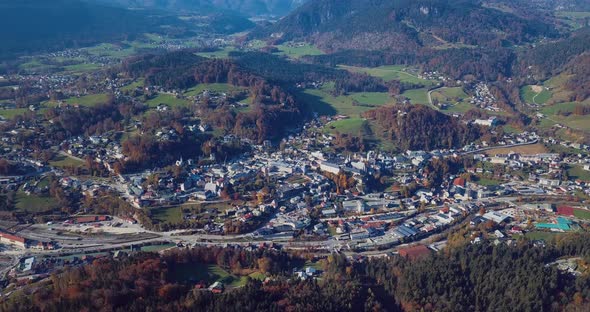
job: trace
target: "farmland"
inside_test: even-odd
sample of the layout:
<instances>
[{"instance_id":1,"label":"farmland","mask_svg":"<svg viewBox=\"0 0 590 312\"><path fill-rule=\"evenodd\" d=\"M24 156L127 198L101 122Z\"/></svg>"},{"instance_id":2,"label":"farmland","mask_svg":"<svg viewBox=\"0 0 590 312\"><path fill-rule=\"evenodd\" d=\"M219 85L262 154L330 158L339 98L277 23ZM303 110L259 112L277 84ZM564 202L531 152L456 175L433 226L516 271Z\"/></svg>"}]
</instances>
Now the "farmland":
<instances>
[{"instance_id":1,"label":"farmland","mask_svg":"<svg viewBox=\"0 0 590 312\"><path fill-rule=\"evenodd\" d=\"M539 104L543 104L547 103L552 96L552 93L543 86L525 86L521 88L520 92L522 100L528 103Z\"/></svg>"},{"instance_id":2,"label":"farmland","mask_svg":"<svg viewBox=\"0 0 590 312\"><path fill-rule=\"evenodd\" d=\"M435 84L433 81L420 78L412 72L407 67L394 65L388 66L382 66L373 68L367 67L358 67L352 66L340 65L337 67L347 70L351 72L364 73L379 78L383 79L384 81L399 80L398 81L427 86L431 86Z\"/></svg>"},{"instance_id":3,"label":"farmland","mask_svg":"<svg viewBox=\"0 0 590 312\"><path fill-rule=\"evenodd\" d=\"M279 50L278 54L286 56L290 58L299 58L303 56L310 55L321 55L325 53L314 46L306 43L285 43L287 44L282 44L275 47Z\"/></svg>"},{"instance_id":4,"label":"farmland","mask_svg":"<svg viewBox=\"0 0 590 312\"><path fill-rule=\"evenodd\" d=\"M527 145L505 148L497 148L485 151L486 155L507 154L513 152L518 153L524 155L531 155L543 153L547 153L548 151L544 145L540 144L535 144L531 145Z\"/></svg>"},{"instance_id":5,"label":"farmland","mask_svg":"<svg viewBox=\"0 0 590 312\"><path fill-rule=\"evenodd\" d=\"M172 107L177 106L186 106L189 104L188 100L176 98L175 96L168 94L158 94L157 96L147 101L146 103L149 107L154 108L161 104L167 105Z\"/></svg>"},{"instance_id":6,"label":"farmland","mask_svg":"<svg viewBox=\"0 0 590 312\"><path fill-rule=\"evenodd\" d=\"M360 93L354 93L344 96L334 96L329 93L329 86L321 89L310 89L306 90L301 94L306 103L311 111L317 112L321 115L333 115L340 114L352 117L359 117L360 114L368 110L373 109L377 106L387 104L392 102L387 93L366 92ZM353 105L353 101L356 101L361 104L368 104L366 105Z\"/></svg>"}]
</instances>

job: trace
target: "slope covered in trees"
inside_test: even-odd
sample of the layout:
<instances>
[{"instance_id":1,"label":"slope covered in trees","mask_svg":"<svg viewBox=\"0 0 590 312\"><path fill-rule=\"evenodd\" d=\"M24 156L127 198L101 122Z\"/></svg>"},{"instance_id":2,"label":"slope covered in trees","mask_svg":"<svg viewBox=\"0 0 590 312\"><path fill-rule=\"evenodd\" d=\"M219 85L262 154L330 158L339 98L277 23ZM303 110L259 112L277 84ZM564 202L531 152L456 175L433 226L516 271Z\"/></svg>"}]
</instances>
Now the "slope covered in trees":
<instances>
[{"instance_id":1,"label":"slope covered in trees","mask_svg":"<svg viewBox=\"0 0 590 312\"><path fill-rule=\"evenodd\" d=\"M403 150L429 150L445 148L455 148L463 146L478 139L482 134L481 129L477 126L464 124L458 119L447 115L422 105L397 105L393 106L386 106L364 113L363 116L374 121L382 130L383 139L390 140Z\"/></svg>"},{"instance_id":2,"label":"slope covered in trees","mask_svg":"<svg viewBox=\"0 0 590 312\"><path fill-rule=\"evenodd\" d=\"M449 43L498 47L504 45L525 42L539 36L555 36L551 26L537 19L526 19L501 11L484 7L474 0L446 0L442 1L426 0L414 1L402 0L390 1L380 0L376 1L362 0L322 0L309 2L272 26L255 30L252 35L258 38L281 38L282 40L305 39L328 51L349 49L372 50L389 50L400 51L415 50L422 46L436 46Z\"/></svg>"},{"instance_id":3,"label":"slope covered in trees","mask_svg":"<svg viewBox=\"0 0 590 312\"><path fill-rule=\"evenodd\" d=\"M560 272L557 267L546 264L565 256L578 256L584 261L590 260L590 237L586 234L569 234L541 249L525 239L510 247L503 244L497 245L485 242L457 247L415 261L397 256L370 259L362 262L349 262L342 254L332 254L320 262L323 272L322 279L302 281L292 277L292 268L301 266L305 260L299 257L265 249L246 251L239 248L199 247L189 250L175 250L162 255L142 253L113 260L100 258L89 265L67 269L43 281L35 283L0 300L0 311L76 311L85 310L135 311L408 311L586 311L590 306L590 275L575 276ZM270 279L264 282L249 280L244 287L228 289L222 294L216 294L194 287L200 281L193 277L205 274L207 265L214 265L240 277L257 271Z\"/></svg>"},{"instance_id":4,"label":"slope covered in trees","mask_svg":"<svg viewBox=\"0 0 590 312\"><path fill-rule=\"evenodd\" d=\"M77 47L108 41L129 39L138 34L150 31L159 31L162 25L176 25L182 22L174 18L117 8L99 5L77 0L58 0L54 1L36 0L20 0L18 1L0 1L0 36L3 40L0 46L0 58L12 55Z\"/></svg>"}]
</instances>

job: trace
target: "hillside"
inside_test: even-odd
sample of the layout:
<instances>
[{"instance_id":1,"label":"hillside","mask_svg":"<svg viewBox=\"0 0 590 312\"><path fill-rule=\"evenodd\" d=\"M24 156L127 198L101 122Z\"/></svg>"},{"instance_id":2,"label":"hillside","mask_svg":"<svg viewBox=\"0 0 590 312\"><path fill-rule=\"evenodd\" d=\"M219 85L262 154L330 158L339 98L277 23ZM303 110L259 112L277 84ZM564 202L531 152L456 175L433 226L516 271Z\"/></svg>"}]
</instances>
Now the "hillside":
<instances>
[{"instance_id":1,"label":"hillside","mask_svg":"<svg viewBox=\"0 0 590 312\"><path fill-rule=\"evenodd\" d=\"M481 130L476 126L463 124L460 120L422 105L398 105L394 106L385 106L381 108L369 111L363 114L365 118L373 120L383 131L381 132L384 139L391 141L403 150L431 150L445 148L455 148L463 146L468 143L477 140L482 134Z\"/></svg>"},{"instance_id":2,"label":"hillside","mask_svg":"<svg viewBox=\"0 0 590 312\"><path fill-rule=\"evenodd\" d=\"M417 1L401 0L392 1L380 0L322 0L309 2L275 24L268 27L262 27L251 33L254 38L270 38L284 40L302 39L310 41L326 51L349 49L374 50L406 50L426 46L440 47L481 45L486 46L503 46L525 42L540 36L551 36L555 34L551 26L534 18L526 19L510 13L482 6L477 0L421 0Z\"/></svg>"},{"instance_id":3,"label":"hillside","mask_svg":"<svg viewBox=\"0 0 590 312\"><path fill-rule=\"evenodd\" d=\"M158 31L162 25L182 23L175 18L163 16L155 16L148 12L140 12L94 4L78 0L58 0L54 1L36 0L23 0L21 1L0 1L0 36L3 40L0 46L0 58L13 55L83 46L108 41L127 39L137 34L149 31Z\"/></svg>"}]
</instances>

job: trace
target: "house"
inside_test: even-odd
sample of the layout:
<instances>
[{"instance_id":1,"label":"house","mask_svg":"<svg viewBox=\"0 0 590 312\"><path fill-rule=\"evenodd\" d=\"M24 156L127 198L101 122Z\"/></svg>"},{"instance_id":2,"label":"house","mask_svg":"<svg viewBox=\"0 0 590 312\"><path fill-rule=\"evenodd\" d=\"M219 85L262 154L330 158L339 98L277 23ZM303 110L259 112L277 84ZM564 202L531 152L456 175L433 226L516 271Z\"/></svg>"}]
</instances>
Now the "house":
<instances>
[{"instance_id":1,"label":"house","mask_svg":"<svg viewBox=\"0 0 590 312\"><path fill-rule=\"evenodd\" d=\"M215 294L219 294L223 292L224 290L224 285L220 282L216 281L216 282L212 284L209 288L210 291Z\"/></svg>"}]
</instances>

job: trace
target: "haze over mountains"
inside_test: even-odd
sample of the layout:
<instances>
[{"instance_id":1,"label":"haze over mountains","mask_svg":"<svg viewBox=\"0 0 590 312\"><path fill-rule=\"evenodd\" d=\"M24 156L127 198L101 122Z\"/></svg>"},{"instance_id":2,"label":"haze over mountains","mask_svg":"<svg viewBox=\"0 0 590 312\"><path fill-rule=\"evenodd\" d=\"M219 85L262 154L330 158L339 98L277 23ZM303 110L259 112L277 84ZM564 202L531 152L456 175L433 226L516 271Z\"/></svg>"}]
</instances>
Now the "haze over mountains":
<instances>
[{"instance_id":1,"label":"haze over mountains","mask_svg":"<svg viewBox=\"0 0 590 312\"><path fill-rule=\"evenodd\" d=\"M282 16L288 13L308 0L144 0L92 0L99 2L106 3L135 8L146 8L179 11L209 13L228 10L247 16L254 16L267 15Z\"/></svg>"}]
</instances>

